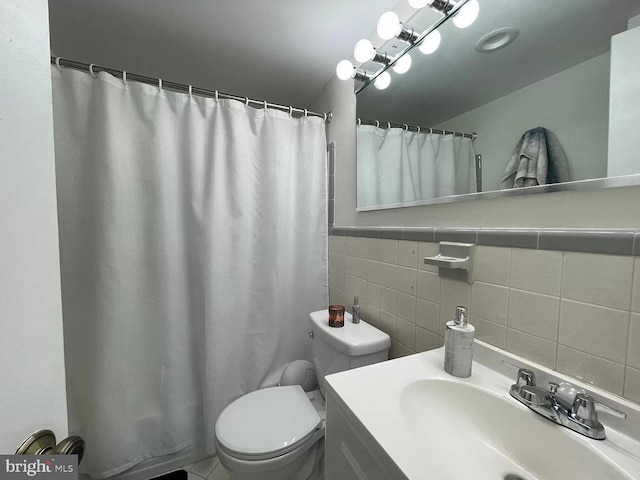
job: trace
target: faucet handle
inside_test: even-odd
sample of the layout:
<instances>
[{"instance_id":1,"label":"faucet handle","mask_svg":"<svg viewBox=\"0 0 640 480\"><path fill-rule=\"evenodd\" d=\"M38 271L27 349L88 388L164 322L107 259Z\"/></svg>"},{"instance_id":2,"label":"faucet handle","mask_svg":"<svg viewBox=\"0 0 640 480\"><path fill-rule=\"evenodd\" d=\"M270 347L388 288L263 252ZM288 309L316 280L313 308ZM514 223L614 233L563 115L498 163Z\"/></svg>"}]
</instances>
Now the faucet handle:
<instances>
[{"instance_id":1,"label":"faucet handle","mask_svg":"<svg viewBox=\"0 0 640 480\"><path fill-rule=\"evenodd\" d=\"M594 401L594 406L597 412L603 412L613 416L617 418L623 419L627 419L627 414L597 401Z\"/></svg>"},{"instance_id":2,"label":"faucet handle","mask_svg":"<svg viewBox=\"0 0 640 480\"><path fill-rule=\"evenodd\" d=\"M536 382L535 373L528 369L520 368L517 374L516 385L519 386L525 385L530 386L535 386Z\"/></svg>"},{"instance_id":3,"label":"faucet handle","mask_svg":"<svg viewBox=\"0 0 640 480\"><path fill-rule=\"evenodd\" d=\"M597 425L599 422L594 399L590 396L584 393L578 393L575 397L571 410L572 416L581 423L586 425L593 426Z\"/></svg>"}]
</instances>

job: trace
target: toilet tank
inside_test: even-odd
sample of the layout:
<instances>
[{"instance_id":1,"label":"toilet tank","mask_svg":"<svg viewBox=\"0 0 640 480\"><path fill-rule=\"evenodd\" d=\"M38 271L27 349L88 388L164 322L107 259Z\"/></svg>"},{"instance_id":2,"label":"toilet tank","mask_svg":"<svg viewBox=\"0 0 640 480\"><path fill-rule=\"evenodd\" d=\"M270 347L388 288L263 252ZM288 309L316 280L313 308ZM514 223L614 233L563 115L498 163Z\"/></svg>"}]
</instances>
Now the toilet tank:
<instances>
[{"instance_id":1,"label":"toilet tank","mask_svg":"<svg viewBox=\"0 0 640 480\"><path fill-rule=\"evenodd\" d=\"M352 323L350 313L346 312L344 326L339 328L329 327L328 322L328 310L320 310L309 314L313 337L312 343L317 379L322 393L325 395L324 376L334 373L380 362L388 359L388 352L390 345L390 336L362 320L357 324Z\"/></svg>"}]
</instances>

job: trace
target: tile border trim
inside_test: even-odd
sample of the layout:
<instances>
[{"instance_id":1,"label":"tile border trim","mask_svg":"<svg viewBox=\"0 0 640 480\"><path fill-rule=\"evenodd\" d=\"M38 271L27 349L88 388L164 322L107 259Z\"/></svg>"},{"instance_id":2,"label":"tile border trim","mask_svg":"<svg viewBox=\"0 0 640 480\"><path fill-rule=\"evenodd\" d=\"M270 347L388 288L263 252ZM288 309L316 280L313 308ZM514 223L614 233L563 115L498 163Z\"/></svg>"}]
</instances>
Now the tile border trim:
<instances>
[{"instance_id":1,"label":"tile border trim","mask_svg":"<svg viewBox=\"0 0 640 480\"><path fill-rule=\"evenodd\" d=\"M388 227L329 227L329 235L340 236L347 236L429 242L452 241L456 242L475 243L476 245L565 251L632 256L640 256L640 230L630 229L532 229L429 227L420 228Z\"/></svg>"}]
</instances>

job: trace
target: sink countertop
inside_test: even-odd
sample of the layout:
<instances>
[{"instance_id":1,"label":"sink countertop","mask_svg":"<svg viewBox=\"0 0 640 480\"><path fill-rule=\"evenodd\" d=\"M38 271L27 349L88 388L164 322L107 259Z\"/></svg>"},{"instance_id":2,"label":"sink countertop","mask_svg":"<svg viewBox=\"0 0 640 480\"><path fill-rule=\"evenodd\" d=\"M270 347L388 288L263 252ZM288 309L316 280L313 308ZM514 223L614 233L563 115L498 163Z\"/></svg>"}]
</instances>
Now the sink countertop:
<instances>
[{"instance_id":1,"label":"sink countertop","mask_svg":"<svg viewBox=\"0 0 640 480\"><path fill-rule=\"evenodd\" d=\"M495 471L482 472L472 464L480 459L477 452L460 452L460 445L446 445L446 442L456 440L448 430L467 429L460 418L452 417L458 425L439 426L439 431L426 429L418 431L407 416L403 393L412 385L432 379L457 382L488 392L500 401L510 402L509 409L522 409L530 418L526 417L528 426L532 422L537 429L558 429L547 430L566 444L577 445L579 451L609 465L614 465L620 479L640 479L640 406L618 397L476 340L474 347L474 363L471 377L462 379L450 376L443 370L444 348L429 351L327 376L326 383L329 392L345 411L356 418L406 477L411 480L430 478L441 480L459 478L464 469L459 464L469 463L471 478L478 480L503 478L497 473L513 463L508 459L501 463L502 452L495 455ZM514 383L517 369L500 362L501 360L534 370L539 385L544 386L549 381L568 381L587 390L595 399L627 413L627 420L617 420L600 413L600 421L606 426L607 440L592 440L543 418L509 396L509 388ZM527 480L546 480L542 477L522 469ZM439 464L436 457L441 456L444 451L452 456ZM523 431L522 440L526 446L527 431ZM568 440L556 435L568 435ZM534 461L546 462L545 457ZM469 434L475 434L469 426Z\"/></svg>"}]
</instances>

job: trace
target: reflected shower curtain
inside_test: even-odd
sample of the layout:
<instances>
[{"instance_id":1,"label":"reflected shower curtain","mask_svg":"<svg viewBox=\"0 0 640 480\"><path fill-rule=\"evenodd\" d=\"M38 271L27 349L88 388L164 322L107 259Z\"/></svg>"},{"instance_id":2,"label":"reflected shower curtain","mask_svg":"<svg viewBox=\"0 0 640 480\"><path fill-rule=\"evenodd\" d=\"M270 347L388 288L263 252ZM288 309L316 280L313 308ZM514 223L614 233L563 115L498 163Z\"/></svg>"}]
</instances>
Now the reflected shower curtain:
<instances>
[{"instance_id":1,"label":"reflected shower curtain","mask_svg":"<svg viewBox=\"0 0 640 480\"><path fill-rule=\"evenodd\" d=\"M446 196L476 192L475 152L472 139L447 135L411 132L400 128L386 129L368 125L358 125L357 130L357 206L361 207L417 201Z\"/></svg>"},{"instance_id":2,"label":"reflected shower curtain","mask_svg":"<svg viewBox=\"0 0 640 480\"><path fill-rule=\"evenodd\" d=\"M82 435L88 444L82 470L97 479L115 475L145 460L203 443L212 454L214 421L231 400L258 387L272 369L298 358L311 358L306 322L308 312L327 306L326 140L322 118L296 119L281 111L246 108L242 102L194 97L119 79L100 72L96 78L84 72L53 68L54 116L66 365L70 433Z\"/></svg>"}]
</instances>

